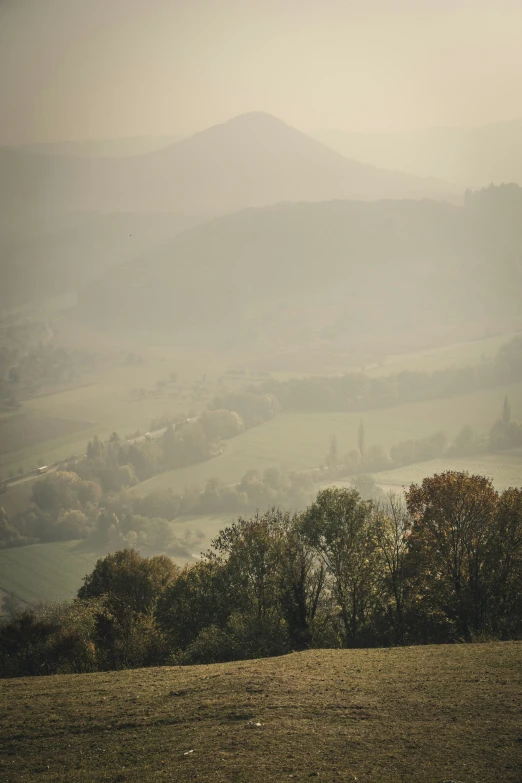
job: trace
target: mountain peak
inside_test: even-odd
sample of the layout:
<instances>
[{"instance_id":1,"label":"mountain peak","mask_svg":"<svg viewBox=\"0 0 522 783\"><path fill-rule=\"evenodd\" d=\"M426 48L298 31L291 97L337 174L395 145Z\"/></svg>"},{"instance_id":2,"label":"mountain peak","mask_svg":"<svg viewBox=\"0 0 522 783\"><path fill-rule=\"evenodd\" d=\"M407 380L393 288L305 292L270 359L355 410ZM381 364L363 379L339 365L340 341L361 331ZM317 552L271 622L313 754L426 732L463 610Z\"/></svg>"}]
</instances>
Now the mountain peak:
<instances>
[{"instance_id":1,"label":"mountain peak","mask_svg":"<svg viewBox=\"0 0 522 783\"><path fill-rule=\"evenodd\" d=\"M293 130L282 120L270 114L260 111L254 111L238 115L218 124L212 126L188 138L196 138L220 135L233 133L250 134L264 134L277 133L283 130Z\"/></svg>"},{"instance_id":2,"label":"mountain peak","mask_svg":"<svg viewBox=\"0 0 522 783\"><path fill-rule=\"evenodd\" d=\"M288 125L284 121L277 117L268 113L261 111L253 111L249 112L245 112L230 119L223 124L257 124Z\"/></svg>"}]
</instances>

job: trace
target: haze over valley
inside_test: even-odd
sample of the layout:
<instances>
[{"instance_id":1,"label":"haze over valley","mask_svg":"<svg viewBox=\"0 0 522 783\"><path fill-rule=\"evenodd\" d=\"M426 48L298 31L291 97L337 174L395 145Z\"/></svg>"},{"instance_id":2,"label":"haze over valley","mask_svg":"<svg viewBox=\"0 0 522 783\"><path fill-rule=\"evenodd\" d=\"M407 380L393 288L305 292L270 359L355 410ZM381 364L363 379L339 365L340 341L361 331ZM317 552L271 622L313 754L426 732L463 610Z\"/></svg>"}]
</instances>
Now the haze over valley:
<instances>
[{"instance_id":1,"label":"haze over valley","mask_svg":"<svg viewBox=\"0 0 522 783\"><path fill-rule=\"evenodd\" d=\"M55 780L281 780L287 776L369 781L519 781L520 740L515 731L522 617L522 195L521 9L515 0L358 2L159 0L5 0L0 5L0 537L0 676L10 694L14 677L25 677L23 703L9 695L2 731L10 750L0 767L8 780L34 780L45 771ZM405 671L429 671L421 685Z\"/></svg>"}]
</instances>

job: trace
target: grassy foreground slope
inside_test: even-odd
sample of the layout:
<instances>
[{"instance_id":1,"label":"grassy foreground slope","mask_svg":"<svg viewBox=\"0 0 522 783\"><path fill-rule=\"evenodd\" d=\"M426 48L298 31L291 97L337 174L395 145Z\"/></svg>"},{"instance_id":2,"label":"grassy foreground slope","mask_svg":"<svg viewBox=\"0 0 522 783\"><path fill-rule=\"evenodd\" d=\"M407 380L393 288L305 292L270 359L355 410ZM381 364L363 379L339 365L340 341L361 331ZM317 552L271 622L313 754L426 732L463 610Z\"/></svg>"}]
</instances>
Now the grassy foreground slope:
<instances>
[{"instance_id":1,"label":"grassy foreground slope","mask_svg":"<svg viewBox=\"0 0 522 783\"><path fill-rule=\"evenodd\" d=\"M434 646L381 650L310 651L279 658L197 667L163 668L82 675L0 681L3 707L0 722L4 751L0 759L0 776L5 783L39 780L85 783L100 781L200 781L250 783L289 780L357 781L361 783L404 782L519 783L522 766L522 643L493 643L480 645Z\"/></svg>"}]
</instances>

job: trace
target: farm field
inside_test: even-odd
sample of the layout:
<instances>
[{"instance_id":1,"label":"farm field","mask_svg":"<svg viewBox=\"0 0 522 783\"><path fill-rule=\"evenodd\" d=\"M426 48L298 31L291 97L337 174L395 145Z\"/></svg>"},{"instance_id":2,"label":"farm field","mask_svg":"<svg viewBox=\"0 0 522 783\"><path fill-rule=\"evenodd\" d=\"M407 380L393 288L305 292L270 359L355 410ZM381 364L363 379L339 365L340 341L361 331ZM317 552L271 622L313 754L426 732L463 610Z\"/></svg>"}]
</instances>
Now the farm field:
<instances>
[{"instance_id":1,"label":"farm field","mask_svg":"<svg viewBox=\"0 0 522 783\"><path fill-rule=\"evenodd\" d=\"M76 594L85 575L92 571L97 560L125 544L94 546L90 541L66 541L32 545L0 550L0 592L12 594L21 601L33 606L43 602L50 603L72 599ZM212 538L235 519L234 515L182 516L171 523L173 532L180 542L179 553L172 557L179 566L196 559L209 548ZM146 557L157 553L153 549L140 547L141 553Z\"/></svg>"},{"instance_id":2,"label":"farm field","mask_svg":"<svg viewBox=\"0 0 522 783\"><path fill-rule=\"evenodd\" d=\"M432 460L391 470L373 474L377 484L387 487L407 487L413 483L420 483L425 477L448 470L459 471L467 471L471 474L482 475L491 479L496 489L500 491L512 487L522 487L522 450L518 449L499 454L481 455L474 457L452 457Z\"/></svg>"},{"instance_id":3,"label":"farm field","mask_svg":"<svg viewBox=\"0 0 522 783\"><path fill-rule=\"evenodd\" d=\"M19 600L31 605L36 605L42 602L54 602L71 599L81 585L83 577L92 571L99 554L85 551L83 542L69 541L33 545L0 550L0 590L14 594Z\"/></svg>"},{"instance_id":4,"label":"farm field","mask_svg":"<svg viewBox=\"0 0 522 783\"><path fill-rule=\"evenodd\" d=\"M432 372L451 367L458 367L474 365L479 363L484 359L488 359L495 356L500 347L522 332L512 332L482 339L464 342L409 354L395 355L388 356L380 366L369 367L364 373L374 376L383 376L402 371Z\"/></svg>"},{"instance_id":5,"label":"farm field","mask_svg":"<svg viewBox=\"0 0 522 783\"><path fill-rule=\"evenodd\" d=\"M242 387L255 377L224 375L234 357L217 357L200 354L196 357L168 346L141 349L139 344L134 346L132 352L114 348L112 358L104 360L98 370L86 376L82 385L27 399L18 412L0 414L0 478L8 478L20 470L27 472L42 464L50 464L84 452L88 441L95 433L104 440L116 430L122 438L139 430L145 432L150 429L151 421L164 416L174 416L190 410L201 410L221 389ZM141 356L145 363L141 366L127 364L128 353ZM176 380L172 382L172 373L176 373Z\"/></svg>"},{"instance_id":6,"label":"farm field","mask_svg":"<svg viewBox=\"0 0 522 783\"><path fill-rule=\"evenodd\" d=\"M248 469L263 470L269 466L290 470L318 467L328 452L331 436L335 433L340 456L357 446L357 434L360 421L364 422L367 447L373 444L380 444L388 448L402 440L420 438L441 430L450 438L454 437L464 425L469 424L479 432L487 431L500 412L505 394L509 395L513 418L522 419L522 382L451 398L415 403L360 413L282 413L271 420L227 442L223 454L204 463L165 473L140 484L130 491L142 496L156 490L170 487L179 492L186 486L202 485L210 478L217 478L226 483L236 483Z\"/></svg>"},{"instance_id":7,"label":"farm field","mask_svg":"<svg viewBox=\"0 0 522 783\"><path fill-rule=\"evenodd\" d=\"M279 783L284 780L355 781L362 783L498 783L519 783L522 764L520 713L522 706L522 644L518 642L351 650L312 650L280 657L201 666L172 667L6 680L0 681L3 705L0 724L4 753L0 760L0 775L5 782L52 780L56 783L75 783L163 781L229 783Z\"/></svg>"},{"instance_id":8,"label":"farm field","mask_svg":"<svg viewBox=\"0 0 522 783\"><path fill-rule=\"evenodd\" d=\"M101 352L103 359L98 369L84 378L81 385L25 400L19 412L0 415L0 479L11 477L21 470L25 473L42 464L50 464L84 452L87 441L95 434L105 440L115 430L123 437L138 431L147 432L152 420L192 410L201 410L219 391L242 388L258 379L256 370L246 370L249 356L232 353L216 354L201 352L195 354L171 345L152 346L142 339L133 338L107 340L106 336L83 328L73 322L58 322L57 343ZM367 373L378 375L406 369L427 370L479 361L482 356L491 356L514 335L508 334L400 357L390 356L383 366L369 369ZM281 371L271 373L272 377L283 380L293 374ZM129 354L141 357L144 364L127 363ZM244 367L243 371L235 375L225 373L232 367ZM170 383L172 372L177 374L176 383ZM262 455L258 465L263 466L265 461ZM325 453L322 445L319 455Z\"/></svg>"}]
</instances>

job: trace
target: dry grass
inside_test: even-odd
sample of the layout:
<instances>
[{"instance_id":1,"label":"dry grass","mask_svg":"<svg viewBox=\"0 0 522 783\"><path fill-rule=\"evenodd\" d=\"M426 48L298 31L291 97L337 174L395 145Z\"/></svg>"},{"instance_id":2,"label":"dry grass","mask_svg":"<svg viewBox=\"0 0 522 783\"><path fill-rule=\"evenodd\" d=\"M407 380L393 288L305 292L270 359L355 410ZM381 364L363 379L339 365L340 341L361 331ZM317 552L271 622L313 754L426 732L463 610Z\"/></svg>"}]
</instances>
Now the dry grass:
<instances>
[{"instance_id":1,"label":"dry grass","mask_svg":"<svg viewBox=\"0 0 522 783\"><path fill-rule=\"evenodd\" d=\"M314 651L279 658L200 667L167 668L4 681L0 685L3 699L0 732L3 742L0 775L5 783L36 780L81 783L101 781L198 781L259 783L288 780L356 781L360 783L405 782L520 783L522 774L522 643L491 643L482 645L422 647L386 650Z\"/></svg>"}]
</instances>

